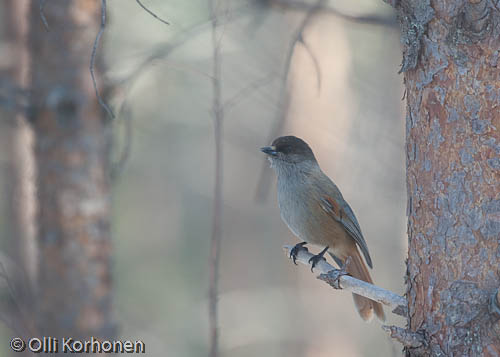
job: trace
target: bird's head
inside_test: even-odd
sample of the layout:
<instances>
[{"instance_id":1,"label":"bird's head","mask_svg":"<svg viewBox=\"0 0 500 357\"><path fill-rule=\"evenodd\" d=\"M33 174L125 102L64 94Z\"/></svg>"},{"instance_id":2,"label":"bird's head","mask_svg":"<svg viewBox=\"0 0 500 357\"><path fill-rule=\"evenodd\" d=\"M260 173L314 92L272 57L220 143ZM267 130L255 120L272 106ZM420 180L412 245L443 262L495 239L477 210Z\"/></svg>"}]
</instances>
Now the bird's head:
<instances>
[{"instance_id":1,"label":"bird's head","mask_svg":"<svg viewBox=\"0 0 500 357\"><path fill-rule=\"evenodd\" d=\"M307 162L311 164L316 164L316 159L311 149L307 143L301 139L294 136L283 136L274 140L270 146L261 148L261 151L267 155L273 167L277 165L296 164Z\"/></svg>"}]
</instances>

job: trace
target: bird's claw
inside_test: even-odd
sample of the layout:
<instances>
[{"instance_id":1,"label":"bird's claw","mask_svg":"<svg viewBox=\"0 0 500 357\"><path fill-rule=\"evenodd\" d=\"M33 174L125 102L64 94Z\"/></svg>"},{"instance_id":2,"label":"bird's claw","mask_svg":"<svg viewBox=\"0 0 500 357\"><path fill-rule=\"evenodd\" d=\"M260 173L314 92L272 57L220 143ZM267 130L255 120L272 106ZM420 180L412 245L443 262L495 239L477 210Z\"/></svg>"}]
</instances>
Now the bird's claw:
<instances>
[{"instance_id":1,"label":"bird's claw","mask_svg":"<svg viewBox=\"0 0 500 357\"><path fill-rule=\"evenodd\" d=\"M296 261L298 253L300 250L304 250L308 251L308 249L304 246L308 243L306 242L302 242L297 244L290 250L289 258L291 258L292 259L294 264L297 265Z\"/></svg>"},{"instance_id":2,"label":"bird's claw","mask_svg":"<svg viewBox=\"0 0 500 357\"><path fill-rule=\"evenodd\" d=\"M327 245L321 252L316 255L310 258L308 262L311 264L311 271L312 273L314 268L321 260L325 260L324 255L329 248Z\"/></svg>"}]
</instances>

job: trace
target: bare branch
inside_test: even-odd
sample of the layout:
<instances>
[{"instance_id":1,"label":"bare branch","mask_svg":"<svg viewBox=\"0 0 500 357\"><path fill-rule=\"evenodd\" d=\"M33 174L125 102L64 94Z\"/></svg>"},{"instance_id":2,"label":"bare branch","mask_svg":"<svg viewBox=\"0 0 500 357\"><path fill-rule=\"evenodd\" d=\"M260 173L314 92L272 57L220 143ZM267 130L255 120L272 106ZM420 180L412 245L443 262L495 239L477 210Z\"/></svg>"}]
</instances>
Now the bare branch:
<instances>
[{"instance_id":1,"label":"bare branch","mask_svg":"<svg viewBox=\"0 0 500 357\"><path fill-rule=\"evenodd\" d=\"M45 16L44 11L45 1L47 0L39 0L39 7L40 17L44 26L47 32L48 30L49 32L49 26L47 20Z\"/></svg>"},{"instance_id":2,"label":"bare branch","mask_svg":"<svg viewBox=\"0 0 500 357\"><path fill-rule=\"evenodd\" d=\"M256 90L262 86L264 86L274 80L275 76L274 77L272 73L258 79L246 86L240 90L229 99L225 102L223 106L226 111L230 109L237 104L250 93Z\"/></svg>"},{"instance_id":3,"label":"bare branch","mask_svg":"<svg viewBox=\"0 0 500 357\"><path fill-rule=\"evenodd\" d=\"M426 344L424 336L421 333L415 332L395 326L389 326L385 325L381 328L388 333L390 337L395 339L406 347L415 348L422 347Z\"/></svg>"},{"instance_id":4,"label":"bare branch","mask_svg":"<svg viewBox=\"0 0 500 357\"><path fill-rule=\"evenodd\" d=\"M94 72L95 59L98 45L99 45L100 39L104 31L106 24L106 0L101 0L101 22L99 31L95 39L92 51L90 65L90 72L95 92L97 98L99 103L111 117L111 118L115 118L114 114L112 111L104 101L100 95L97 85Z\"/></svg>"},{"instance_id":5,"label":"bare branch","mask_svg":"<svg viewBox=\"0 0 500 357\"><path fill-rule=\"evenodd\" d=\"M317 84L318 94L321 90L321 68L319 64L319 62L316 56L309 45L308 44L303 38L301 38L301 42L313 61L313 65L314 65L317 78Z\"/></svg>"},{"instance_id":6,"label":"bare branch","mask_svg":"<svg viewBox=\"0 0 500 357\"><path fill-rule=\"evenodd\" d=\"M135 80L141 76L154 62L160 59L168 57L175 50L209 29L212 25L212 20L210 17L209 21L204 21L194 25L193 26L174 35L168 42L157 47L157 49L150 51L152 53L124 77L116 81L112 87L113 95L120 92L123 99L118 113L124 112L127 116L128 108L123 108L126 104L128 94ZM124 147L117 162L113 167L111 173L113 179L117 177L122 170L124 165L130 154L131 146L131 135L132 129L130 120L126 118L125 138L126 142ZM237 16L241 16L245 14L245 6L236 10ZM225 18L224 21L217 20L217 27L223 25L227 22ZM228 105L234 105L239 98L233 98L235 101L229 100ZM234 9L232 15L234 19Z\"/></svg>"},{"instance_id":7,"label":"bare branch","mask_svg":"<svg viewBox=\"0 0 500 357\"><path fill-rule=\"evenodd\" d=\"M318 277L318 279L323 280L336 289L343 289L381 303L390 307L393 309L406 310L407 302L405 298L390 291L376 286L348 275L343 274L337 269L331 265L326 260L322 260L313 268L321 273ZM300 249L297 255L296 261L306 265L310 265L309 261L314 255L304 249ZM288 255L293 246L283 246Z\"/></svg>"},{"instance_id":8,"label":"bare branch","mask_svg":"<svg viewBox=\"0 0 500 357\"><path fill-rule=\"evenodd\" d=\"M222 226L223 190L223 143L222 139L223 129L224 109L222 105L221 80L221 63L220 56L221 38L217 39L217 19L216 0L209 0L210 11L212 20L213 73L212 80L213 96L214 133L215 145L215 177L212 228L212 233L210 247L210 255L209 268L210 272L209 283L209 322L210 344L210 357L218 357L218 308L217 303L220 254L220 245Z\"/></svg>"},{"instance_id":9,"label":"bare branch","mask_svg":"<svg viewBox=\"0 0 500 357\"><path fill-rule=\"evenodd\" d=\"M330 6L322 5L319 9L322 13L334 16L350 22L362 25L371 25L398 28L398 24L396 20L395 16L366 15L364 16L354 16L345 14ZM272 4L288 10L309 11L314 5L303 1L283 0L271 0Z\"/></svg>"},{"instance_id":10,"label":"bare branch","mask_svg":"<svg viewBox=\"0 0 500 357\"><path fill-rule=\"evenodd\" d=\"M288 80L293 56L298 42L303 42L303 33L305 29L309 24L312 19L321 8L325 1L326 0L317 0L314 5L309 5L308 10L306 14L297 28L290 42L283 71L280 92L280 97L274 126L272 129L268 138L268 142L270 142L281 133L285 125L287 116L289 98L288 91ZM264 201L268 194L271 179L270 170L268 170L268 164L267 160L263 160L255 198L258 201Z\"/></svg>"},{"instance_id":11,"label":"bare branch","mask_svg":"<svg viewBox=\"0 0 500 357\"><path fill-rule=\"evenodd\" d=\"M111 179L114 180L121 174L125 165L129 158L131 150L132 144L132 118L129 107L124 102L120 108L118 115L118 118L122 118L125 126L124 133L124 144L116 162L111 165Z\"/></svg>"},{"instance_id":12,"label":"bare branch","mask_svg":"<svg viewBox=\"0 0 500 357\"><path fill-rule=\"evenodd\" d=\"M22 288L22 282L18 282L17 284L12 284L10 275L2 262L0 262L0 290L2 298L0 313L0 320L16 333L24 337L35 334L29 323L30 319L29 316L33 313L30 309L31 304L26 304L26 300L32 300L32 296L27 296L27 294L31 294L32 292L26 289L22 289L22 294L18 293L16 288ZM17 273L17 278L25 278L25 273L21 270L22 275ZM10 306L10 310L6 308ZM1 310L7 310L5 312ZM1 282L2 279L4 283Z\"/></svg>"},{"instance_id":13,"label":"bare branch","mask_svg":"<svg viewBox=\"0 0 500 357\"><path fill-rule=\"evenodd\" d=\"M140 0L136 0L136 1L139 5L140 6L147 12L152 16L161 22L167 25L170 25L170 23L164 20L158 16L153 12L147 8L147 7L142 4Z\"/></svg>"},{"instance_id":14,"label":"bare branch","mask_svg":"<svg viewBox=\"0 0 500 357\"><path fill-rule=\"evenodd\" d=\"M212 20L211 18L207 21L203 21L191 27L176 34L164 44L159 45L155 50L150 51L151 54L137 66L125 77L118 81L117 85L114 87L118 88L127 82L132 82L137 78L156 61L167 57L175 50L204 32L211 27ZM245 14L243 6L241 9L237 9L237 15L240 16ZM217 27L226 24L222 21L217 21ZM233 10L232 16L235 17L235 11Z\"/></svg>"},{"instance_id":15,"label":"bare branch","mask_svg":"<svg viewBox=\"0 0 500 357\"><path fill-rule=\"evenodd\" d=\"M288 78L291 62L297 42L302 42L313 60L317 75L319 88L321 79L319 63L309 47L303 39L303 32L313 17L319 12L335 16L354 23L370 25L377 25L398 28L397 22L395 16L383 17L377 15L355 16L344 14L333 8L326 5L326 1L319 0L312 4L306 2L291 0L270 0L271 4L288 10L306 11L306 15L297 29L290 44L284 68L284 72L282 86L280 92L279 108L274 126L267 141L270 142L281 133L285 125L288 106L288 91L287 93ZM268 194L271 177L270 171L268 168L267 160L263 160L263 162L255 196L256 201L264 201Z\"/></svg>"}]
</instances>

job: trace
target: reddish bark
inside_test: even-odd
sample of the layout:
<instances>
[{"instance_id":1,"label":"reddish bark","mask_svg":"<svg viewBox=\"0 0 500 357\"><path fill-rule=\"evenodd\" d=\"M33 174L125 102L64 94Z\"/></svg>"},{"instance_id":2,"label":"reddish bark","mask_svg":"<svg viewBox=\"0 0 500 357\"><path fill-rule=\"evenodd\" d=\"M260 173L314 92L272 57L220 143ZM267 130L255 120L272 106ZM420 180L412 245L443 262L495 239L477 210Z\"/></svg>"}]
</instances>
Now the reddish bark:
<instances>
[{"instance_id":1,"label":"reddish bark","mask_svg":"<svg viewBox=\"0 0 500 357\"><path fill-rule=\"evenodd\" d=\"M428 347L407 350L410 355L452 355L459 356L500 355L499 321L488 310L489 299L500 285L499 263L500 259L500 109L500 12L492 3L484 0L432 2L431 1L400 1L397 7L402 25L403 65L407 95L407 144L408 233L409 245L407 291L409 303L409 326L412 331L423 331Z\"/></svg>"}]
</instances>

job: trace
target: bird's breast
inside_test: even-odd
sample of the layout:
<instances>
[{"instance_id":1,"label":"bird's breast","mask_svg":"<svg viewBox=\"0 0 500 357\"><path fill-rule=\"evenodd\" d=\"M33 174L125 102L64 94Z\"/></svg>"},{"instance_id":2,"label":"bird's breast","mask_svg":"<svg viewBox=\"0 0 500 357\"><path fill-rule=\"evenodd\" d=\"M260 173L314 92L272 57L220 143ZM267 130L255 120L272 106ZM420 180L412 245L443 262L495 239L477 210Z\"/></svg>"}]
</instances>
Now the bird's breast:
<instances>
[{"instance_id":1,"label":"bird's breast","mask_svg":"<svg viewBox=\"0 0 500 357\"><path fill-rule=\"evenodd\" d=\"M334 249L339 242L345 236L345 232L341 225L325 212L319 203L319 197L316 197L314 191L308 189L306 184L299 182L295 182L288 180L288 182L278 182L278 200L281 216L283 220L294 234L301 240L314 244L324 246L329 246Z\"/></svg>"}]
</instances>

